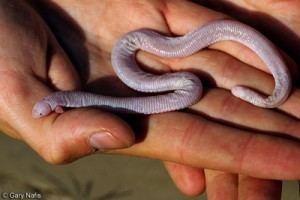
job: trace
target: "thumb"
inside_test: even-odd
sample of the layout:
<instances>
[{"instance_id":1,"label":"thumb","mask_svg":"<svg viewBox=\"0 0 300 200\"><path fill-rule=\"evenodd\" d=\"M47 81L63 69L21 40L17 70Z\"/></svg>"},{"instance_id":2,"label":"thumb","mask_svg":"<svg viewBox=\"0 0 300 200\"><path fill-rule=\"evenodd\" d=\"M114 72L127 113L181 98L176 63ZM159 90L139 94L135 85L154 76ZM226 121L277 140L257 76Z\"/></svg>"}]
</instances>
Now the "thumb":
<instances>
[{"instance_id":1,"label":"thumb","mask_svg":"<svg viewBox=\"0 0 300 200\"><path fill-rule=\"evenodd\" d=\"M68 111L60 115L55 114L41 119L36 119L35 125L41 127L31 134L36 137L26 137L28 143L47 161L53 164L57 164L69 162L90 154L97 150L101 152L128 147L135 142L133 133L128 125L120 119L112 114L93 109L73 109L75 110Z\"/></svg>"},{"instance_id":2,"label":"thumb","mask_svg":"<svg viewBox=\"0 0 300 200\"><path fill-rule=\"evenodd\" d=\"M130 127L121 119L111 114L94 109L76 109L67 111L60 115L55 114L39 119L34 119L30 116L31 126L28 126L27 131L22 138L47 161L54 164L69 162L84 156L88 155L97 150L102 152L105 151L129 147L134 141L134 136ZM48 54L48 61L47 78L54 88L61 90L69 90L76 89L80 87L78 75L72 64L53 38L53 49L49 47ZM30 85L34 85L35 91L39 91L39 95L35 94L29 102L32 102L26 106L32 109L33 105L41 98L50 94L51 91L39 82L35 82ZM24 123L28 117L23 117ZM30 91L30 86L26 89Z\"/></svg>"}]
</instances>

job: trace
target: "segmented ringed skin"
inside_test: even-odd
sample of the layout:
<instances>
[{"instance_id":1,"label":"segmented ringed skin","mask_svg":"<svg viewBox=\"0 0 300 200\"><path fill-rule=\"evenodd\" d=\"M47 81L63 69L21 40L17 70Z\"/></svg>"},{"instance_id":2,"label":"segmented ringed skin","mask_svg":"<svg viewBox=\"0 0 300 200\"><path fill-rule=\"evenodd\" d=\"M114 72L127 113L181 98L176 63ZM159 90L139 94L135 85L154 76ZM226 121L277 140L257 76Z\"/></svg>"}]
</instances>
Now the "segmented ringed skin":
<instances>
[{"instance_id":1,"label":"segmented ringed skin","mask_svg":"<svg viewBox=\"0 0 300 200\"><path fill-rule=\"evenodd\" d=\"M291 90L291 80L289 72L283 60L274 45L265 37L254 29L246 25L236 21L230 20L217 20L209 23L181 37L166 37L152 30L146 29L137 30L129 33L120 39L113 49L111 59L113 67L118 77L127 85L131 88L138 91L151 93L160 92L170 92L170 93L144 97L114 97L99 95L78 91L57 92L47 97L36 103L33 109L33 117L41 117L49 114L51 111L62 112L62 107L78 107L97 106L121 112L148 114L165 112L182 109L194 104L199 101L202 95L202 85L198 77L191 73L187 72L181 72L169 73L161 75L155 75L147 73L141 70L136 62L135 57L136 51L140 49L162 57L183 57L191 55L200 50L216 42L229 40L241 43L254 51L264 62L269 69L273 76L275 81L275 87L272 95L266 97L244 86L236 86L231 89L233 95L259 107L272 108L277 107L283 103L288 97Z\"/></svg>"}]
</instances>

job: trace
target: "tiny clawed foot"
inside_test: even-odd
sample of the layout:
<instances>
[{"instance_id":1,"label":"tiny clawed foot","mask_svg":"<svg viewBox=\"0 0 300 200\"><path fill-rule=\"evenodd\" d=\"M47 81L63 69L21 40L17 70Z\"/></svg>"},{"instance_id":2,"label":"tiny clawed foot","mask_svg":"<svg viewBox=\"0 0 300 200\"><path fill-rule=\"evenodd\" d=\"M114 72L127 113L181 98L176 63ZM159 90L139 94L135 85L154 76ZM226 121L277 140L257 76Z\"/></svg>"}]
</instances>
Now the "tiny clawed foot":
<instances>
[{"instance_id":1,"label":"tiny clawed foot","mask_svg":"<svg viewBox=\"0 0 300 200\"><path fill-rule=\"evenodd\" d=\"M54 110L55 112L60 114L64 112L64 111L63 107L59 106L57 106L57 108L56 106Z\"/></svg>"}]
</instances>

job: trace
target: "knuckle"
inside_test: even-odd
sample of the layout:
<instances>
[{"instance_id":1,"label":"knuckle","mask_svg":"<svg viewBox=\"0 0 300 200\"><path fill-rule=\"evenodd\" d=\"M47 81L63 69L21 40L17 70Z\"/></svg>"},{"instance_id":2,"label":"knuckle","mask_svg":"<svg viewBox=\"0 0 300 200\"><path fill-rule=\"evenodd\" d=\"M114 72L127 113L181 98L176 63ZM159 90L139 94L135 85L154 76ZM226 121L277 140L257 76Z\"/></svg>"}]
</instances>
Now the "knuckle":
<instances>
[{"instance_id":1,"label":"knuckle","mask_svg":"<svg viewBox=\"0 0 300 200\"><path fill-rule=\"evenodd\" d=\"M63 164L70 162L70 157L68 152L66 148L62 144L52 143L53 144L49 144L44 147L39 151L43 159L50 164L56 165Z\"/></svg>"},{"instance_id":2,"label":"knuckle","mask_svg":"<svg viewBox=\"0 0 300 200\"><path fill-rule=\"evenodd\" d=\"M236 112L243 102L240 100L231 95L228 95L221 100L220 105L220 113L225 116L232 115Z\"/></svg>"},{"instance_id":3,"label":"knuckle","mask_svg":"<svg viewBox=\"0 0 300 200\"><path fill-rule=\"evenodd\" d=\"M220 84L224 86L224 87L228 87L230 86L238 79L240 71L241 71L241 64L231 57L230 56L218 53L218 56L221 58L218 58L218 63L223 63L221 68L220 66L219 70Z\"/></svg>"},{"instance_id":4,"label":"knuckle","mask_svg":"<svg viewBox=\"0 0 300 200\"><path fill-rule=\"evenodd\" d=\"M47 162L50 164L57 165L66 163L66 157L63 153L59 152L47 151L42 154L42 158Z\"/></svg>"},{"instance_id":5,"label":"knuckle","mask_svg":"<svg viewBox=\"0 0 300 200\"><path fill-rule=\"evenodd\" d=\"M47 145L41 145L42 146L39 152L41 152L41 155L45 161L51 164L56 165L64 164L73 162L73 161L85 156L89 155L96 150L89 145L88 141L84 135L84 132L79 128L74 128L77 126L73 126L75 127L67 130L61 127L62 129L58 131L52 130L49 138L47 136L45 141L48 141L48 143L43 143ZM66 134L67 131L70 134Z\"/></svg>"},{"instance_id":6,"label":"knuckle","mask_svg":"<svg viewBox=\"0 0 300 200\"><path fill-rule=\"evenodd\" d=\"M191 146L194 146L195 141L197 141L201 140L202 135L208 134L207 133L209 124L207 123L206 122L204 119L200 120L198 118L194 118L189 120L191 121L188 123L183 131L182 137L180 141L181 141L177 149L180 161L184 163L185 163L189 160L191 156L190 154L191 152L189 151Z\"/></svg>"}]
</instances>

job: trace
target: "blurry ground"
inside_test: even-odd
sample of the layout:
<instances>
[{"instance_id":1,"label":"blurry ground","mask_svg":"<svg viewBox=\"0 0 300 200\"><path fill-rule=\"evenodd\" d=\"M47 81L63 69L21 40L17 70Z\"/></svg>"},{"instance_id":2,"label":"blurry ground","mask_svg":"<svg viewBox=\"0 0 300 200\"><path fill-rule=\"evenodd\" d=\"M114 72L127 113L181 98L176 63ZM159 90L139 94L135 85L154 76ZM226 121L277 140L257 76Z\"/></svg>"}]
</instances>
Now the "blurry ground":
<instances>
[{"instance_id":1,"label":"blurry ground","mask_svg":"<svg viewBox=\"0 0 300 200\"><path fill-rule=\"evenodd\" d=\"M170 180L165 170L159 161L150 160L138 158L103 155L97 154L68 165L60 166L52 166L46 163L42 160L30 149L22 143L8 138L0 133L0 193L7 192L16 192L21 191L42 193L43 199L52 200L191 200L198 199L205 200L205 195L201 198L188 198L180 194ZM295 182L286 182L282 200L298 200L298 189Z\"/></svg>"}]
</instances>

